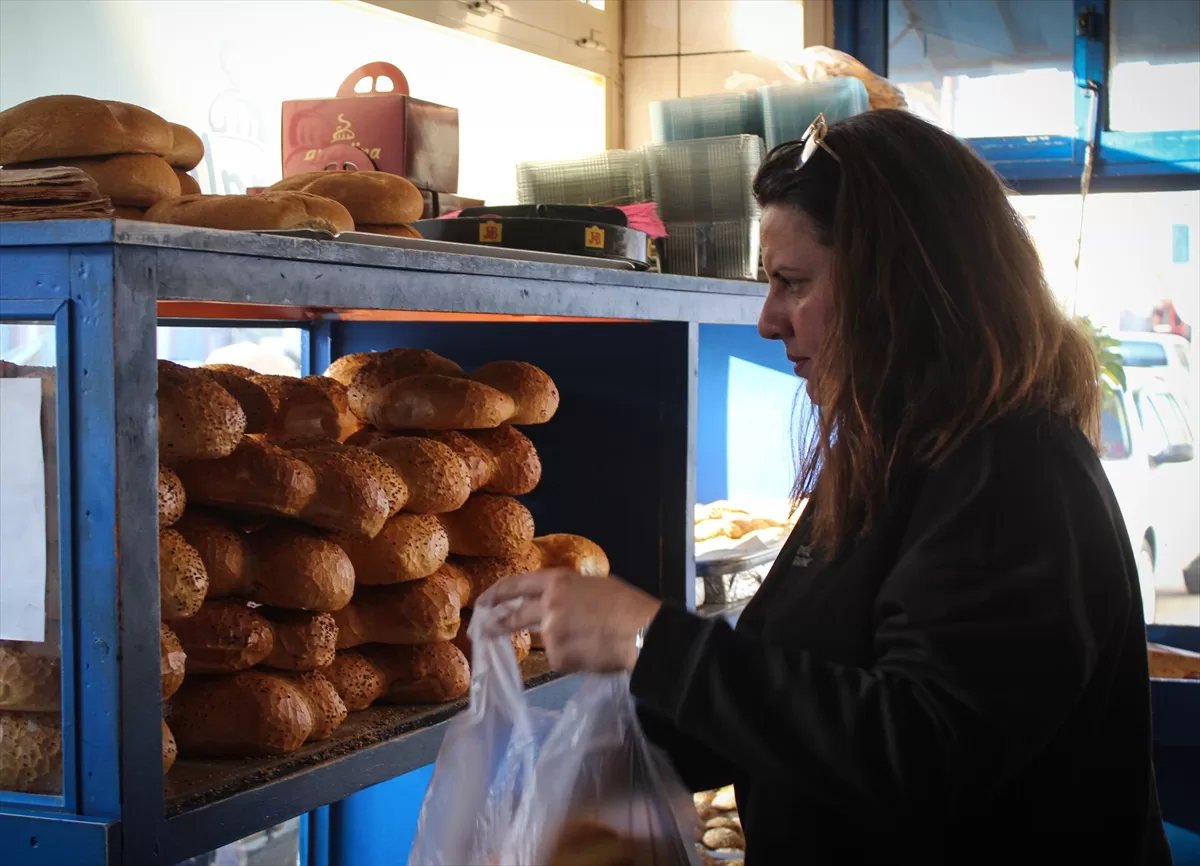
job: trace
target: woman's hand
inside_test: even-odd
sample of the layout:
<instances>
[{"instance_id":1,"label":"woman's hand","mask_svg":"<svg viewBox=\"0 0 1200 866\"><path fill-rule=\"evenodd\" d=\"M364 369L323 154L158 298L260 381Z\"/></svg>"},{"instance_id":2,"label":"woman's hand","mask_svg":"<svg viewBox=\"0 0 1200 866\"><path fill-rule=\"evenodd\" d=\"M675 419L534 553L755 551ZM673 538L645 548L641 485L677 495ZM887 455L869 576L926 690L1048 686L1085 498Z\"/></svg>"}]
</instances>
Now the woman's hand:
<instances>
[{"instance_id":1,"label":"woman's hand","mask_svg":"<svg viewBox=\"0 0 1200 866\"><path fill-rule=\"evenodd\" d=\"M507 578L484 593L480 603L496 605L509 601L520 600L498 624L507 632L530 628L540 631L549 662L554 669L565 673L631 671L638 658L635 644L638 631L647 626L657 613L662 602L616 578L584 577L568 569L551 569Z\"/></svg>"}]
</instances>

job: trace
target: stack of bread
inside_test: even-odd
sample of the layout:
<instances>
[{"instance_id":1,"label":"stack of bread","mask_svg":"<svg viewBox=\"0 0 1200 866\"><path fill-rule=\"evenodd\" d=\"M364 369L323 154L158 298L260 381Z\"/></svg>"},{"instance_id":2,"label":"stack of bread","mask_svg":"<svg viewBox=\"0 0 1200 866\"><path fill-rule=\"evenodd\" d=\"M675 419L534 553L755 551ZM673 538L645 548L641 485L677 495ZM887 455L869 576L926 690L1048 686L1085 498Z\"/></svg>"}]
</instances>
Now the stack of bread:
<instances>
[{"instance_id":1,"label":"stack of bread","mask_svg":"<svg viewBox=\"0 0 1200 866\"><path fill-rule=\"evenodd\" d=\"M736 798L732 785L716 790L694 794L694 801L698 815L698 851L702 862L711 864L718 861L729 866L743 863L745 855L745 839L737 808Z\"/></svg>"},{"instance_id":2,"label":"stack of bread","mask_svg":"<svg viewBox=\"0 0 1200 866\"><path fill-rule=\"evenodd\" d=\"M200 192L197 182L186 173L197 166L204 156L202 140L189 128L168 122L151 111L130 104L69 95L57 95L37 98L0 112L0 165L9 170L62 166L78 168L95 179L101 194L111 199L117 218L140 219L158 202L179 197L183 192Z\"/></svg>"},{"instance_id":3,"label":"stack of bread","mask_svg":"<svg viewBox=\"0 0 1200 866\"><path fill-rule=\"evenodd\" d=\"M342 204L352 216L356 231L420 239L420 233L409 224L421 218L424 210L424 199L418 188L404 177L380 171L324 171L305 173L287 178L271 186L267 192L286 192L297 191L329 198Z\"/></svg>"},{"instance_id":4,"label":"stack of bread","mask_svg":"<svg viewBox=\"0 0 1200 866\"><path fill-rule=\"evenodd\" d=\"M233 757L283 753L332 734L348 713L375 703L438 703L462 698L470 684L462 611L498 577L551 564L578 564L579 570L608 573L603 550L577 536L534 537L533 518L515 496L531 491L541 477L540 461L530 441L507 422L538 423L553 415L559 397L549 377L534 366L512 361L486 365L469 377L451 362L425 350L401 349L340 359L326 375L301 378L262 375L228 364L188 369L162 360L159 367L160 520L160 585L163 607L163 690L178 751L185 757ZM514 636L519 655L528 655L530 637Z\"/></svg>"},{"instance_id":5,"label":"stack of bread","mask_svg":"<svg viewBox=\"0 0 1200 866\"><path fill-rule=\"evenodd\" d=\"M216 229L255 230L323 229L334 233L353 230L355 224L345 206L329 198L302 191L274 191L259 195L201 195L199 184L188 173L204 159L204 143L190 128L168 122L149 110L125 103L72 95L38 97L0 112L0 166L6 169L28 169L55 166L79 168L96 180L101 196L111 199L117 217Z\"/></svg>"},{"instance_id":6,"label":"stack of bread","mask_svg":"<svg viewBox=\"0 0 1200 866\"><path fill-rule=\"evenodd\" d=\"M57 473L56 376L53 368L23 366L0 361L0 378L34 378L40 380L42 393L41 424L44 476L46 545L45 640L41 642L0 641L0 790L40 794L55 794L61 791L62 777L60 609L59 604L58 553Z\"/></svg>"},{"instance_id":7,"label":"stack of bread","mask_svg":"<svg viewBox=\"0 0 1200 866\"><path fill-rule=\"evenodd\" d=\"M541 479L541 462L531 441L513 425L543 424L555 414L560 396L551 378L536 366L516 361L492 362L467 375L456 363L426 350L402 348L346 356L333 363L325 375L345 386L350 410L364 426L346 440L349 447L366 447L403 476L423 475L438 482L423 489L410 488L407 509L417 513L394 516L374 540L342 539L354 564L359 587L350 605L337 613L339 654L329 675L352 710L381 698L406 702L450 699L464 694L469 684L470 647L465 632L474 600L499 578L581 558L578 549L601 561L607 575L607 559L596 545L576 535L536 538L532 515L516 497L531 492ZM388 672L402 662L423 674L423 681L398 691ZM520 660L530 653L531 636L523 631L512 638ZM416 556L409 539L428 540Z\"/></svg>"}]
</instances>

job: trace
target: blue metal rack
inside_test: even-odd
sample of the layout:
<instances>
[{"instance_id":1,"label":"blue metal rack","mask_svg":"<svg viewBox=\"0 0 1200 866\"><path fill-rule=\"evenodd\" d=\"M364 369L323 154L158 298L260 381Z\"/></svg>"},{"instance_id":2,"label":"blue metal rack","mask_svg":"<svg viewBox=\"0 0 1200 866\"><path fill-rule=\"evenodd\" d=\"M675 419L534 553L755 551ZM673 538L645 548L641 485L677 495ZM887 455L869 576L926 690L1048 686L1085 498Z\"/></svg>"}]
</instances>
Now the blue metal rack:
<instances>
[{"instance_id":1,"label":"blue metal rack","mask_svg":"<svg viewBox=\"0 0 1200 866\"><path fill-rule=\"evenodd\" d=\"M528 503L542 531L582 530L607 548L615 568L661 596L691 601L694 583L691 545L695 479L697 342L699 323L751 325L757 318L764 287L755 284L420 252L345 243L108 221L0 224L0 322L51 322L56 326L64 779L60 796L0 795L0 846L6 862L25 864L173 864L432 762L448 721L462 706L384 710L293 756L261 761L190 762L181 759L164 784L161 763L157 515L156 324L169 317L175 323L254 321L306 327L306 365L319 369L345 351L392 345L429 345L470 361L503 356L528 358L549 368L567 396L555 422L534 433L548 477ZM527 681L534 704L560 706L574 682L543 673ZM413 322L414 312L444 320Z\"/></svg>"},{"instance_id":2,"label":"blue metal rack","mask_svg":"<svg viewBox=\"0 0 1200 866\"><path fill-rule=\"evenodd\" d=\"M1112 130L1108 121L1109 50L1113 0L1074 0L1074 49L1073 64L1076 86L1074 112L1075 136L1044 135L969 139L971 146L996 169L1009 185L1023 193L1079 193L1086 147L1093 119L1097 126L1095 167L1090 191L1097 192L1200 189L1200 130L1190 130L1132 133ZM835 47L853 55L878 75L888 76L889 16L888 0L834 0ZM1094 114L1089 91L1093 85L1102 103ZM969 3L960 6L962 16L973 14ZM1021 0L1031 6L1043 0Z\"/></svg>"}]
</instances>

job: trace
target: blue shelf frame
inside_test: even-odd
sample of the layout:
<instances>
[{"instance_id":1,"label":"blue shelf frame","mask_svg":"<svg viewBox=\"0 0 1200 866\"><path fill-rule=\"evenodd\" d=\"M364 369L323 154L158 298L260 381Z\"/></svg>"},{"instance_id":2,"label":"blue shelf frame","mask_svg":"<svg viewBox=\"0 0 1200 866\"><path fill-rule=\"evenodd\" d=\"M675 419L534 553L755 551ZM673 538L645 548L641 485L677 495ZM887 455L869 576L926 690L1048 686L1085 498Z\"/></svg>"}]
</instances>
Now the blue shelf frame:
<instances>
[{"instance_id":1,"label":"blue shelf frame","mask_svg":"<svg viewBox=\"0 0 1200 866\"><path fill-rule=\"evenodd\" d=\"M1131 133L1112 130L1108 122L1109 40L1113 0L1074 0L1074 20L1078 23L1087 15L1091 27L1078 26L1074 39L1074 72L1076 81L1075 136L1029 136L967 139L969 144L998 171L1012 188L1026 194L1079 193L1092 110L1087 83L1099 84L1100 105L1095 117L1099 130L1091 192L1187 190L1200 189L1200 131L1192 130ZM877 74L888 75L888 0L834 0L835 47L856 57Z\"/></svg>"},{"instance_id":2,"label":"blue shelf frame","mask_svg":"<svg viewBox=\"0 0 1200 866\"><path fill-rule=\"evenodd\" d=\"M647 589L685 602L692 601L691 523L694 477L697 342L700 322L751 324L757 316L762 287L752 284L433 254L273 237L99 220L0 224L0 322L54 323L57 379L64 780L61 795L45 797L0 793L0 846L5 864L173 864L304 813L305 860L320 865L340 824L326 805L433 762L455 704L385 721L389 735L359 737L352 752L336 746L264 768L234 766L231 776L165 792L162 782L157 560L156 329L161 302L185 303L165 325L201 326L246 322L246 302L260 304L255 324L303 329L303 369L322 370L337 353L415 339L462 347L471 364L507 351L555 359L555 372L580 396L536 440L547 460L605 478L606 494L579 499L580 479L559 472L527 503L550 532L558 520L591 527L562 504L627 497L626 475L649 481L633 511L639 516L635 533L624 525L631 511L610 500L593 532L627 574L638 570ZM618 442L630 427L647 432L635 458L613 452L609 461L577 461L571 456L590 435ZM541 673L527 682L530 702L546 709L562 706L576 680ZM615 375L593 362L618 336L626 366L640 358L653 376ZM452 313L448 322L406 322L411 310ZM502 316L486 325L454 319L464 313ZM339 318L342 309L376 315L373 322ZM530 315L557 321L521 324L503 317Z\"/></svg>"}]
</instances>

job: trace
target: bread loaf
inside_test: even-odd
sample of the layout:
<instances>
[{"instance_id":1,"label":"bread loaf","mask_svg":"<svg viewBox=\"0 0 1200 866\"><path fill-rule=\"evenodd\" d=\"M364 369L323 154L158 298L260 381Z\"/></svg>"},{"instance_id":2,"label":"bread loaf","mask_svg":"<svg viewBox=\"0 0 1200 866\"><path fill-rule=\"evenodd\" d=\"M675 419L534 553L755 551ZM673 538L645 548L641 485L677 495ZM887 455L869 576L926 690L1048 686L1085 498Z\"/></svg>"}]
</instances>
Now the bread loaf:
<instances>
[{"instance_id":1,"label":"bread loaf","mask_svg":"<svg viewBox=\"0 0 1200 866\"><path fill-rule=\"evenodd\" d=\"M1149 674L1152 678L1169 679L1200 679L1200 654L1178 648L1148 643Z\"/></svg>"},{"instance_id":2,"label":"bread loaf","mask_svg":"<svg viewBox=\"0 0 1200 866\"><path fill-rule=\"evenodd\" d=\"M498 557L515 555L527 548L534 538L534 520L526 507L513 498L488 494L474 494L460 510L438 516L446 529L451 553L464 556Z\"/></svg>"},{"instance_id":3,"label":"bread loaf","mask_svg":"<svg viewBox=\"0 0 1200 866\"><path fill-rule=\"evenodd\" d=\"M524 425L545 423L553 417L559 406L559 393L552 379L541 369L529 363L518 361L498 361L484 364L470 375L471 379L489 386L508 395L515 402L515 410L508 420L512 423Z\"/></svg>"},{"instance_id":4,"label":"bread loaf","mask_svg":"<svg viewBox=\"0 0 1200 866\"><path fill-rule=\"evenodd\" d=\"M509 396L487 385L465 378L435 374L420 374L398 379L374 392L367 405L364 421L381 430L460 430L492 428L510 419L515 411L515 404Z\"/></svg>"},{"instance_id":5,"label":"bread loaf","mask_svg":"<svg viewBox=\"0 0 1200 866\"><path fill-rule=\"evenodd\" d=\"M31 712L57 712L61 705L61 665L57 652L47 651L47 644L35 643L0 642L0 710L13 710Z\"/></svg>"},{"instance_id":6,"label":"bread loaf","mask_svg":"<svg viewBox=\"0 0 1200 866\"><path fill-rule=\"evenodd\" d=\"M341 547L317 531L289 524L274 524L249 534L243 533L227 519L211 513L190 509L178 525L178 531L194 545L206 567L212 570L211 599L234 595L256 603L309 611L332 611L344 606L352 596L355 580L354 567Z\"/></svg>"},{"instance_id":7,"label":"bread loaf","mask_svg":"<svg viewBox=\"0 0 1200 866\"><path fill-rule=\"evenodd\" d=\"M348 710L334 685L322 673L314 671L281 675L301 694L306 703L313 720L313 726L307 741L319 741L329 738L346 719Z\"/></svg>"},{"instance_id":8,"label":"bread loaf","mask_svg":"<svg viewBox=\"0 0 1200 866\"><path fill-rule=\"evenodd\" d=\"M147 209L143 208L124 206L113 206L113 219L118 219L139 221L143 221Z\"/></svg>"},{"instance_id":9,"label":"bread loaf","mask_svg":"<svg viewBox=\"0 0 1200 866\"><path fill-rule=\"evenodd\" d=\"M317 492L317 478L311 467L302 459L266 442L245 436L228 456L214 460L181 462L177 468L190 502L216 506L244 513L299 517Z\"/></svg>"},{"instance_id":10,"label":"bread loaf","mask_svg":"<svg viewBox=\"0 0 1200 866\"><path fill-rule=\"evenodd\" d=\"M315 613L267 607L258 608L258 613L268 621L274 633L274 643L272 651L262 662L266 667L291 671L311 671L328 666L333 662L337 643L337 626L333 613Z\"/></svg>"},{"instance_id":11,"label":"bread loaf","mask_svg":"<svg viewBox=\"0 0 1200 866\"><path fill-rule=\"evenodd\" d=\"M324 374L346 385L350 409L360 420L366 421L368 406L374 394L390 383L408 376L430 373L452 376L462 376L462 370L457 364L429 350L402 347L379 352L354 353L335 360Z\"/></svg>"},{"instance_id":12,"label":"bread loaf","mask_svg":"<svg viewBox=\"0 0 1200 866\"><path fill-rule=\"evenodd\" d=\"M170 702L169 718L181 756L198 758L225 758L279 755L297 750L313 732L315 722L308 701L298 688L281 675L249 670L225 676L190 677Z\"/></svg>"},{"instance_id":13,"label":"bread loaf","mask_svg":"<svg viewBox=\"0 0 1200 866\"><path fill-rule=\"evenodd\" d=\"M167 157L167 161L173 168L186 172L195 168L203 160L205 151L202 139L190 128L181 124L172 122L168 124L171 134L171 144Z\"/></svg>"},{"instance_id":14,"label":"bread loaf","mask_svg":"<svg viewBox=\"0 0 1200 866\"><path fill-rule=\"evenodd\" d=\"M380 171L331 172L311 172L285 179L273 185L270 190L300 190L332 199L344 205L350 213L356 225L362 224L403 225L420 219L424 209L424 200L420 191L406 178Z\"/></svg>"},{"instance_id":15,"label":"bread loaf","mask_svg":"<svg viewBox=\"0 0 1200 866\"><path fill-rule=\"evenodd\" d=\"M159 532L159 560L160 604L162 617L169 620L190 617L200 609L208 589L208 578L203 562L198 552L186 542L181 534L172 528Z\"/></svg>"},{"instance_id":16,"label":"bread loaf","mask_svg":"<svg viewBox=\"0 0 1200 866\"><path fill-rule=\"evenodd\" d=\"M331 665L321 672L332 683L348 710L352 712L367 708L382 696L387 688L387 681L383 671L370 662L358 651L339 651Z\"/></svg>"},{"instance_id":17,"label":"bread loaf","mask_svg":"<svg viewBox=\"0 0 1200 866\"><path fill-rule=\"evenodd\" d=\"M250 434L261 434L266 432L275 416L276 404L261 383L251 380L256 374L250 369L234 365L216 364L197 367L197 372L210 378L226 390L240 405L246 418L245 433Z\"/></svg>"},{"instance_id":18,"label":"bread loaf","mask_svg":"<svg viewBox=\"0 0 1200 866\"><path fill-rule=\"evenodd\" d=\"M163 770L164 774L168 773L171 769L176 761L178 752L176 742L172 733L165 720L162 720L162 752Z\"/></svg>"},{"instance_id":19,"label":"bread loaf","mask_svg":"<svg viewBox=\"0 0 1200 866\"><path fill-rule=\"evenodd\" d=\"M392 467L404 481L408 490L406 510L423 514L436 514L455 510L463 506L471 494L471 481L467 466L447 445L428 439L407 436L380 440L369 448Z\"/></svg>"},{"instance_id":20,"label":"bread loaf","mask_svg":"<svg viewBox=\"0 0 1200 866\"><path fill-rule=\"evenodd\" d=\"M177 197L181 194L180 183L174 171L162 157L151 154L119 154L117 155L79 159L55 159L48 162L17 165L10 168L33 168L53 166L64 166L80 169L95 180L101 195L110 198L114 205L125 207L148 208L165 199Z\"/></svg>"},{"instance_id":21,"label":"bread loaf","mask_svg":"<svg viewBox=\"0 0 1200 866\"><path fill-rule=\"evenodd\" d=\"M452 641L469 661L473 659L473 646L468 634L468 628L472 613L470 609L464 609L461 614L461 623L457 634ZM529 655L531 651L531 640L530 633L525 629L512 634L512 644L518 664L524 661Z\"/></svg>"},{"instance_id":22,"label":"bread loaf","mask_svg":"<svg viewBox=\"0 0 1200 866\"><path fill-rule=\"evenodd\" d=\"M552 847L546 863L550 866L639 866L643 864L676 863L681 866L689 861L685 854L679 853L673 858L657 850L651 840L637 840L618 832L613 828L595 821L577 818L566 821Z\"/></svg>"},{"instance_id":23,"label":"bread loaf","mask_svg":"<svg viewBox=\"0 0 1200 866\"><path fill-rule=\"evenodd\" d=\"M22 712L0 711L0 791L36 794L56 794L62 790L63 779L61 722L58 712Z\"/></svg>"},{"instance_id":24,"label":"bread loaf","mask_svg":"<svg viewBox=\"0 0 1200 866\"><path fill-rule=\"evenodd\" d=\"M187 658L178 637L166 623L160 623L161 682L162 700L168 700L184 682Z\"/></svg>"},{"instance_id":25,"label":"bread loaf","mask_svg":"<svg viewBox=\"0 0 1200 866\"><path fill-rule=\"evenodd\" d=\"M162 156L171 151L172 132L164 119L145 109L124 103L69 95L54 95L32 99L0 112L0 166L26 162L119 154L154 154Z\"/></svg>"},{"instance_id":26,"label":"bread loaf","mask_svg":"<svg viewBox=\"0 0 1200 866\"><path fill-rule=\"evenodd\" d=\"M248 596L256 580L256 571L247 536L228 519L198 508L189 508L175 528L187 542L196 549L204 565L208 580L206 598L213 599L236 595Z\"/></svg>"},{"instance_id":27,"label":"bread loaf","mask_svg":"<svg viewBox=\"0 0 1200 866\"><path fill-rule=\"evenodd\" d=\"M330 440L310 437L298 439L280 441L279 445L289 451L315 451L342 454L367 469L382 486L388 503L388 516L394 516L404 508L408 500L408 488L400 474L377 454L364 447L340 443Z\"/></svg>"},{"instance_id":28,"label":"bread loaf","mask_svg":"<svg viewBox=\"0 0 1200 866\"><path fill-rule=\"evenodd\" d=\"M440 575L392 586L360 586L351 602L333 615L337 623L337 649L347 649L369 643L404 644L420 644L451 640L458 630L463 593Z\"/></svg>"},{"instance_id":29,"label":"bread loaf","mask_svg":"<svg viewBox=\"0 0 1200 866\"><path fill-rule=\"evenodd\" d=\"M537 548L544 568L569 568L584 576L597 577L608 577L610 572L609 560L601 547L583 536L568 534L550 534L534 539L534 543Z\"/></svg>"},{"instance_id":30,"label":"bread loaf","mask_svg":"<svg viewBox=\"0 0 1200 866\"><path fill-rule=\"evenodd\" d=\"M300 449L293 451L311 467L317 479L317 491L301 513L301 518L312 525L339 532L373 538L382 528L391 511L389 499L381 482L366 464L356 460L348 453L311 449Z\"/></svg>"},{"instance_id":31,"label":"bread loaf","mask_svg":"<svg viewBox=\"0 0 1200 866\"><path fill-rule=\"evenodd\" d=\"M448 447L457 455L467 468L470 491L475 491L484 487L496 473L496 461L494 456L465 433L457 431L413 431L413 435L439 442ZM397 437L400 434L380 432L371 427L365 427L359 434L368 447L375 442Z\"/></svg>"},{"instance_id":32,"label":"bread loaf","mask_svg":"<svg viewBox=\"0 0 1200 866\"><path fill-rule=\"evenodd\" d=\"M542 469L539 456L531 441L522 433L509 424L503 424L494 429L471 431L466 434L476 445L490 455L492 470L485 483L478 488L486 492L514 496L528 494L540 483Z\"/></svg>"},{"instance_id":33,"label":"bread loaf","mask_svg":"<svg viewBox=\"0 0 1200 866\"><path fill-rule=\"evenodd\" d=\"M193 617L172 622L172 627L178 636L187 657L187 666L192 675L230 673L253 667L268 657L274 648L274 632L270 624L261 616L242 602L230 599L206 601Z\"/></svg>"},{"instance_id":34,"label":"bread loaf","mask_svg":"<svg viewBox=\"0 0 1200 866\"><path fill-rule=\"evenodd\" d=\"M350 410L345 386L329 377L312 376L301 378L284 376L252 374L249 378L266 390L275 407L275 414L266 432L268 440L275 441L307 437L317 437L341 441L357 430L360 423Z\"/></svg>"},{"instance_id":35,"label":"bread loaf","mask_svg":"<svg viewBox=\"0 0 1200 866\"><path fill-rule=\"evenodd\" d=\"M254 602L281 607L317 612L331 612L339 609L349 602L354 590L355 574L350 558L334 541L310 530L281 524L250 534L249 540L255 563L255 581L245 597Z\"/></svg>"},{"instance_id":36,"label":"bread loaf","mask_svg":"<svg viewBox=\"0 0 1200 866\"><path fill-rule=\"evenodd\" d=\"M465 602L465 607L473 607L481 595L502 579L513 575L530 573L539 570L542 566L542 560L536 547L532 543L512 555L500 557L456 557L451 561L467 576L471 586L470 598Z\"/></svg>"},{"instance_id":37,"label":"bread loaf","mask_svg":"<svg viewBox=\"0 0 1200 866\"><path fill-rule=\"evenodd\" d=\"M246 420L241 407L231 395L208 377L167 361L159 360L158 365L158 432L160 460L169 464L185 459L205 460L228 456L237 448L245 430Z\"/></svg>"},{"instance_id":38,"label":"bread loaf","mask_svg":"<svg viewBox=\"0 0 1200 866\"><path fill-rule=\"evenodd\" d=\"M449 548L448 538L445 529L436 517L425 515L400 514L389 519L379 533L372 539L340 534L337 539L352 562L357 583L365 586L395 584L427 577L435 572L445 563Z\"/></svg>"},{"instance_id":39,"label":"bread loaf","mask_svg":"<svg viewBox=\"0 0 1200 866\"><path fill-rule=\"evenodd\" d=\"M467 695L470 683L470 668L466 657L450 641L419 646L392 646L377 644L369 645L362 650L363 656L383 672L389 686L381 699L385 703L402 704L445 703Z\"/></svg>"},{"instance_id":40,"label":"bread loaf","mask_svg":"<svg viewBox=\"0 0 1200 866\"><path fill-rule=\"evenodd\" d=\"M358 447L369 448L377 442L403 435L399 433L380 431L373 427L365 425L345 440L345 445ZM428 431L423 431L421 435L429 436Z\"/></svg>"},{"instance_id":41,"label":"bread loaf","mask_svg":"<svg viewBox=\"0 0 1200 866\"><path fill-rule=\"evenodd\" d=\"M168 528L176 523L183 515L186 505L186 494L182 483L177 474L168 468L160 466L158 474L158 524L160 529Z\"/></svg>"},{"instance_id":42,"label":"bread loaf","mask_svg":"<svg viewBox=\"0 0 1200 866\"><path fill-rule=\"evenodd\" d=\"M302 192L267 192L256 195L189 195L157 202L146 214L146 221L215 229L256 231L309 229L327 231L335 234L354 229L353 219L343 206L332 200Z\"/></svg>"},{"instance_id":43,"label":"bread loaf","mask_svg":"<svg viewBox=\"0 0 1200 866\"><path fill-rule=\"evenodd\" d=\"M178 169L173 169L180 186L180 195L185 196L202 194L201 188L197 180L185 171Z\"/></svg>"}]
</instances>

